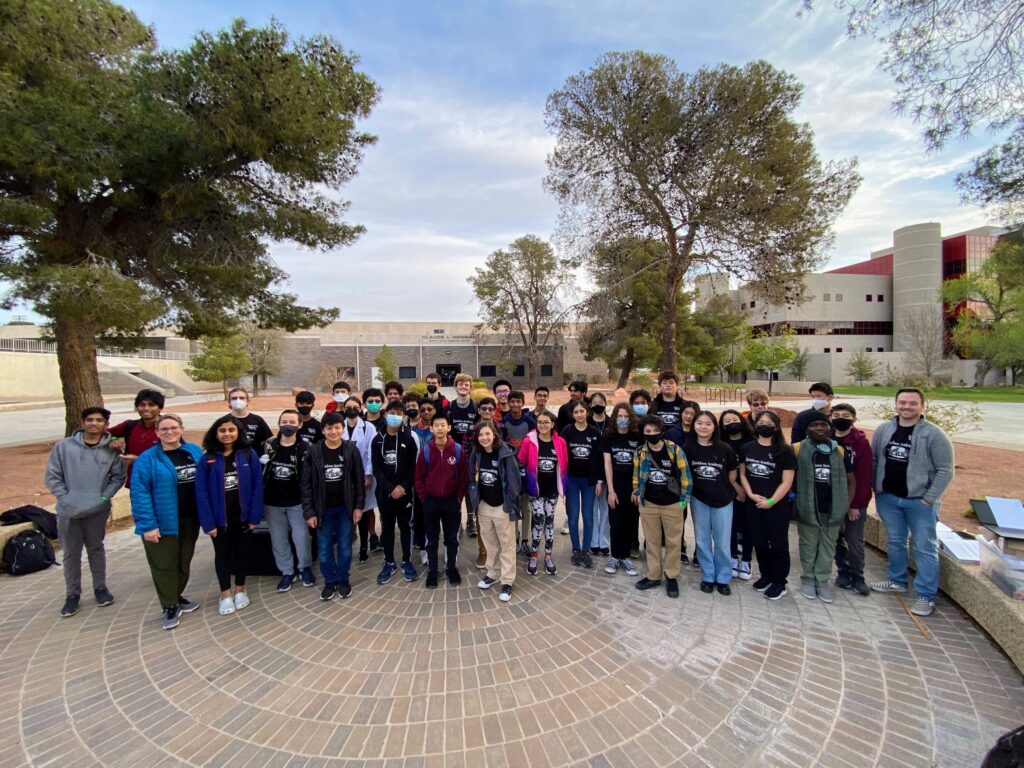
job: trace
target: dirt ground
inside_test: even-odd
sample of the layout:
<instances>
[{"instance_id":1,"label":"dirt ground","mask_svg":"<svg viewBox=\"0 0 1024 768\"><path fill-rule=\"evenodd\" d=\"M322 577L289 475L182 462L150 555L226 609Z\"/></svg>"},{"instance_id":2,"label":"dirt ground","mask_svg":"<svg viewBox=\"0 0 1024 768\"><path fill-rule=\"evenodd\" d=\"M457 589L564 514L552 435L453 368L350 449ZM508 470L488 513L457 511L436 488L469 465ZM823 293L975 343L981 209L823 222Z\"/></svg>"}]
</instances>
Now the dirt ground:
<instances>
[{"instance_id":1,"label":"dirt ground","mask_svg":"<svg viewBox=\"0 0 1024 768\"><path fill-rule=\"evenodd\" d=\"M1021 481L1013 470L1020 456L1019 452L956 442L956 477L943 497L941 520L955 529L973 532L979 528L970 511L969 499L987 495L1013 497L1020 496ZM43 475L52 442L42 442L32 445L0 449L0 466L4 466L3 483L0 487L0 511L24 504L48 505L55 501L43 485ZM209 412L217 408L217 403L196 403L167 409L183 416L186 427L186 440L200 442L207 424L191 424L187 414ZM286 394L253 398L250 408L255 411L275 411L294 406L294 399ZM552 410L569 399L565 389L552 392L549 401ZM789 428L795 412L778 409L784 427ZM317 411L330 400L330 394L317 394ZM611 392L613 385L596 385L591 388ZM702 392L691 392L690 397L699 396Z\"/></svg>"}]
</instances>

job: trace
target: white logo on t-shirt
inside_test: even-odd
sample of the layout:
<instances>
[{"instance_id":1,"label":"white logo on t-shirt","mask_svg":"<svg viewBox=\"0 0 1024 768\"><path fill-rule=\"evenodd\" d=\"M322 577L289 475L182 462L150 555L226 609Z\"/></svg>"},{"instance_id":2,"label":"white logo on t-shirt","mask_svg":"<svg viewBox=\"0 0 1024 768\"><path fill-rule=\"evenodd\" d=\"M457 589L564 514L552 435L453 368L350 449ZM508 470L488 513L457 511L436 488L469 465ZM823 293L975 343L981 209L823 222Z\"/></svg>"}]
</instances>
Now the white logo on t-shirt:
<instances>
[{"instance_id":1,"label":"white logo on t-shirt","mask_svg":"<svg viewBox=\"0 0 1024 768\"><path fill-rule=\"evenodd\" d=\"M615 451L613 455L617 464L632 464L633 458L633 452L623 449Z\"/></svg>"},{"instance_id":2,"label":"white logo on t-shirt","mask_svg":"<svg viewBox=\"0 0 1024 768\"><path fill-rule=\"evenodd\" d=\"M294 472L293 468L289 465L281 464L274 464L272 467L274 479L287 480L293 476Z\"/></svg>"},{"instance_id":3,"label":"white logo on t-shirt","mask_svg":"<svg viewBox=\"0 0 1024 768\"><path fill-rule=\"evenodd\" d=\"M896 461L907 462L909 458L909 447L900 444L890 443L887 447L887 457Z\"/></svg>"},{"instance_id":4,"label":"white logo on t-shirt","mask_svg":"<svg viewBox=\"0 0 1024 768\"><path fill-rule=\"evenodd\" d=\"M196 468L193 464L188 466L178 467L177 472L177 482L193 482L196 475Z\"/></svg>"},{"instance_id":5,"label":"white logo on t-shirt","mask_svg":"<svg viewBox=\"0 0 1024 768\"><path fill-rule=\"evenodd\" d=\"M574 445L572 448L572 454L575 458L584 459L588 459L591 452L590 447L585 445Z\"/></svg>"},{"instance_id":6,"label":"white logo on t-shirt","mask_svg":"<svg viewBox=\"0 0 1024 768\"><path fill-rule=\"evenodd\" d=\"M397 461L397 450L389 450L384 452L384 463L391 466L396 465Z\"/></svg>"},{"instance_id":7,"label":"white logo on t-shirt","mask_svg":"<svg viewBox=\"0 0 1024 768\"><path fill-rule=\"evenodd\" d=\"M236 490L238 487L238 477L237 473L226 473L224 480L224 487L225 491Z\"/></svg>"},{"instance_id":8,"label":"white logo on t-shirt","mask_svg":"<svg viewBox=\"0 0 1024 768\"><path fill-rule=\"evenodd\" d=\"M497 474L494 470L488 469L480 471L480 482L485 485L491 486L497 484Z\"/></svg>"},{"instance_id":9,"label":"white logo on t-shirt","mask_svg":"<svg viewBox=\"0 0 1024 768\"><path fill-rule=\"evenodd\" d=\"M556 463L555 460L548 458L543 458L538 460L538 470L540 471L549 472L554 471Z\"/></svg>"},{"instance_id":10,"label":"white logo on t-shirt","mask_svg":"<svg viewBox=\"0 0 1024 768\"><path fill-rule=\"evenodd\" d=\"M667 484L668 478L666 473L659 469L652 468L649 473L649 482L656 484Z\"/></svg>"},{"instance_id":11,"label":"white logo on t-shirt","mask_svg":"<svg viewBox=\"0 0 1024 768\"><path fill-rule=\"evenodd\" d=\"M753 477L766 478L770 477L771 473L771 470L768 465L758 462L747 461L747 473Z\"/></svg>"},{"instance_id":12,"label":"white logo on t-shirt","mask_svg":"<svg viewBox=\"0 0 1024 768\"><path fill-rule=\"evenodd\" d=\"M829 482L831 478L831 469L829 465L815 465L815 480L819 482Z\"/></svg>"},{"instance_id":13,"label":"white logo on t-shirt","mask_svg":"<svg viewBox=\"0 0 1024 768\"><path fill-rule=\"evenodd\" d=\"M342 466L338 465L326 465L324 471L325 481L331 482L340 480L342 476Z\"/></svg>"},{"instance_id":14,"label":"white logo on t-shirt","mask_svg":"<svg viewBox=\"0 0 1024 768\"><path fill-rule=\"evenodd\" d=\"M720 472L719 468L715 465L699 464L694 465L695 474L704 479L714 480L719 476Z\"/></svg>"}]
</instances>

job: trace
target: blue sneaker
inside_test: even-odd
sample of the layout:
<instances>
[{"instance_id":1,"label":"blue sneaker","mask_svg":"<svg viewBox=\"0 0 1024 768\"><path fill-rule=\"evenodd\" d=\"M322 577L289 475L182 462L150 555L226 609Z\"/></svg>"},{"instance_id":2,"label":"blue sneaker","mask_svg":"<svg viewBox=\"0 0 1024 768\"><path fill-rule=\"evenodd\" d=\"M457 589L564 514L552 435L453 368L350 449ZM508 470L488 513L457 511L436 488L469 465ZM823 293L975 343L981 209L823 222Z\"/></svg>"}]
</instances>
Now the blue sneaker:
<instances>
[{"instance_id":1,"label":"blue sneaker","mask_svg":"<svg viewBox=\"0 0 1024 768\"><path fill-rule=\"evenodd\" d=\"M303 587L313 587L316 583L316 579L311 568L308 567L301 570L300 575Z\"/></svg>"},{"instance_id":2,"label":"blue sneaker","mask_svg":"<svg viewBox=\"0 0 1024 768\"><path fill-rule=\"evenodd\" d=\"M280 593L286 592L290 590L294 578L293 574L284 574L280 580L275 590Z\"/></svg>"},{"instance_id":3,"label":"blue sneaker","mask_svg":"<svg viewBox=\"0 0 1024 768\"><path fill-rule=\"evenodd\" d=\"M378 575L376 581L377 585L383 585L389 582L392 576L398 568L394 563L390 563L385 561L381 571Z\"/></svg>"},{"instance_id":4,"label":"blue sneaker","mask_svg":"<svg viewBox=\"0 0 1024 768\"><path fill-rule=\"evenodd\" d=\"M405 582L413 582L419 575L410 560L406 560L402 562L401 568Z\"/></svg>"}]
</instances>

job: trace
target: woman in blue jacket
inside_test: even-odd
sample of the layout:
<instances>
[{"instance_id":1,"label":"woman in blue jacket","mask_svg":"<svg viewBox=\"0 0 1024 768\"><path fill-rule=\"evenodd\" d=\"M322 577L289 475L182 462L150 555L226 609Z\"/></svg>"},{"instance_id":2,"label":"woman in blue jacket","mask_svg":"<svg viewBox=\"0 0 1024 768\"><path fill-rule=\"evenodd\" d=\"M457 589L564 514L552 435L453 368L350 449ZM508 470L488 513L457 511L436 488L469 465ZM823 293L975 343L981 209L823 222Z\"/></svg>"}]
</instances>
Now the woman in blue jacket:
<instances>
[{"instance_id":1,"label":"woman in blue jacket","mask_svg":"<svg viewBox=\"0 0 1024 768\"><path fill-rule=\"evenodd\" d=\"M257 453L249 447L244 428L234 416L228 414L216 420L206 433L203 443L204 450L197 475L198 516L202 529L211 537L215 553L215 568L221 592L219 614L228 615L251 604L245 590L249 556L250 528L261 521L263 506L263 484L261 467Z\"/></svg>"},{"instance_id":2,"label":"woman in blue jacket","mask_svg":"<svg viewBox=\"0 0 1024 768\"><path fill-rule=\"evenodd\" d=\"M196 491L196 474L201 455L200 448L183 440L183 421L175 414L163 414L157 422L158 444L142 452L133 464L133 479L131 489L131 504L136 533L142 537L148 563L164 616L163 628L170 631L180 623L180 614L195 611L199 606L182 595L189 579L191 563L199 530Z\"/></svg>"}]
</instances>

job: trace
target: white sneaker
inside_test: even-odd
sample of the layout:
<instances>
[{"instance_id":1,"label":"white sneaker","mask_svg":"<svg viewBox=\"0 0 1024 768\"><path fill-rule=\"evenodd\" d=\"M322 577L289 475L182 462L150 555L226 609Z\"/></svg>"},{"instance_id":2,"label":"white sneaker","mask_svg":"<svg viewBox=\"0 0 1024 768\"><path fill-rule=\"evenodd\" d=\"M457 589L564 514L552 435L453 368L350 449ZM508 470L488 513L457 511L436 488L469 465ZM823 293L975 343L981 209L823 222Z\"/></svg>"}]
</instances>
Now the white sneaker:
<instances>
[{"instance_id":1,"label":"white sneaker","mask_svg":"<svg viewBox=\"0 0 1024 768\"><path fill-rule=\"evenodd\" d=\"M619 565L623 568L626 574L631 577L639 576L639 571L635 567L630 558L626 558L619 561Z\"/></svg>"},{"instance_id":2,"label":"white sneaker","mask_svg":"<svg viewBox=\"0 0 1024 768\"><path fill-rule=\"evenodd\" d=\"M568 535L569 533L569 529L568 522L566 522L563 526L561 530L561 535Z\"/></svg>"},{"instance_id":3,"label":"white sneaker","mask_svg":"<svg viewBox=\"0 0 1024 768\"><path fill-rule=\"evenodd\" d=\"M234 605L236 610L240 610L250 605L250 599L248 598L247 593L243 591L244 592L236 592L233 599Z\"/></svg>"},{"instance_id":4,"label":"white sneaker","mask_svg":"<svg viewBox=\"0 0 1024 768\"><path fill-rule=\"evenodd\" d=\"M911 608L912 613L918 616L929 616L933 613L935 605L935 601L921 597L917 597Z\"/></svg>"},{"instance_id":5,"label":"white sneaker","mask_svg":"<svg viewBox=\"0 0 1024 768\"><path fill-rule=\"evenodd\" d=\"M739 568L738 563L740 562L736 559L731 559L731 574L733 578L737 578L739 574Z\"/></svg>"},{"instance_id":6,"label":"white sneaker","mask_svg":"<svg viewBox=\"0 0 1024 768\"><path fill-rule=\"evenodd\" d=\"M234 613L236 609L235 607L235 603L232 597L222 597L219 601L219 615L229 615Z\"/></svg>"},{"instance_id":7,"label":"white sneaker","mask_svg":"<svg viewBox=\"0 0 1024 768\"><path fill-rule=\"evenodd\" d=\"M421 564L423 566L427 566L429 563L428 555L425 550L421 550L420 554Z\"/></svg>"},{"instance_id":8,"label":"white sneaker","mask_svg":"<svg viewBox=\"0 0 1024 768\"><path fill-rule=\"evenodd\" d=\"M605 566L604 571L609 574L614 574L617 572L619 565L619 560L615 558L610 558Z\"/></svg>"},{"instance_id":9,"label":"white sneaker","mask_svg":"<svg viewBox=\"0 0 1024 768\"><path fill-rule=\"evenodd\" d=\"M751 563L744 561L739 561L738 578L742 580L746 581L751 579Z\"/></svg>"}]
</instances>

